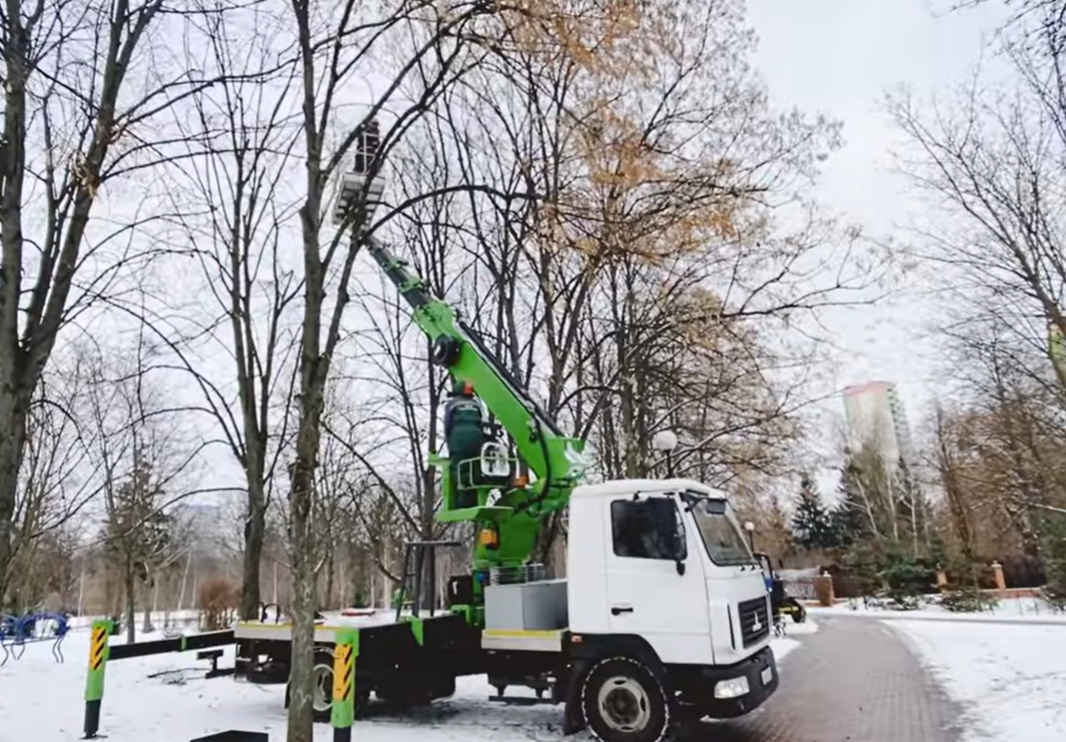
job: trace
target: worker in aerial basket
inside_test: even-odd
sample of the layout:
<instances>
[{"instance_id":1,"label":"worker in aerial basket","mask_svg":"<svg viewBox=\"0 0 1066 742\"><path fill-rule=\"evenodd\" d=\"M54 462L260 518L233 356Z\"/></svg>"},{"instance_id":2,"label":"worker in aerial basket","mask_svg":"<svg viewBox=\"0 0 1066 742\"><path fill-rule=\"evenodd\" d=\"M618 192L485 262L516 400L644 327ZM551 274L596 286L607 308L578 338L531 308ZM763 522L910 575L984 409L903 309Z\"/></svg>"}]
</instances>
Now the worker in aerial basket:
<instances>
[{"instance_id":1,"label":"worker in aerial basket","mask_svg":"<svg viewBox=\"0 0 1066 742\"><path fill-rule=\"evenodd\" d=\"M473 394L473 385L468 382L456 381L453 388L453 394L446 404L444 415L444 431L449 454L449 464L450 474L456 494L455 508L477 507L477 489L459 489L460 462L479 458L485 438L485 431L482 407ZM480 467L478 461L463 468L463 483L470 483L471 479L476 482Z\"/></svg>"}]
</instances>

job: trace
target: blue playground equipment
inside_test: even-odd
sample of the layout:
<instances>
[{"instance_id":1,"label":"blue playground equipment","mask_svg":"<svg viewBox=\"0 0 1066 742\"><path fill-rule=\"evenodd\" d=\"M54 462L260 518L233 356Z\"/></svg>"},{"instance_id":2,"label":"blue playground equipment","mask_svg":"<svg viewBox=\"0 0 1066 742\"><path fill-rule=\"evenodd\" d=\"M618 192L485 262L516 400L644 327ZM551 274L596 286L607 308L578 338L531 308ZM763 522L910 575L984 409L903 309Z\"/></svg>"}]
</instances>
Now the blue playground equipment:
<instances>
[{"instance_id":1,"label":"blue playground equipment","mask_svg":"<svg viewBox=\"0 0 1066 742\"><path fill-rule=\"evenodd\" d=\"M52 655L59 664L65 661L61 649L61 645L69 629L68 617L63 614L48 612L39 612L18 616L0 614L0 649L3 653L3 657L0 661L0 666L5 665L9 658L20 659L25 651L26 645L30 644L51 642Z\"/></svg>"}]
</instances>

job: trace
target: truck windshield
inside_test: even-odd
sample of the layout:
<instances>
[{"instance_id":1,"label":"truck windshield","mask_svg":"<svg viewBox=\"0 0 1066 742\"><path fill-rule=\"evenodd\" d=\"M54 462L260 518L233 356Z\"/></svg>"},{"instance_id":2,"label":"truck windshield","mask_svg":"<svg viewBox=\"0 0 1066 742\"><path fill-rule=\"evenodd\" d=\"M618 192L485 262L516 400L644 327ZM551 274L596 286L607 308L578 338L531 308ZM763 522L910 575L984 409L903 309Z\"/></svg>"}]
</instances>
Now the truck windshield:
<instances>
[{"instance_id":1,"label":"truck windshield","mask_svg":"<svg viewBox=\"0 0 1066 742\"><path fill-rule=\"evenodd\" d=\"M741 532L732 518L728 517L726 500L711 498L705 495L686 492L683 496L688 510L692 512L711 560L718 565L745 565L754 563L754 558Z\"/></svg>"}]
</instances>

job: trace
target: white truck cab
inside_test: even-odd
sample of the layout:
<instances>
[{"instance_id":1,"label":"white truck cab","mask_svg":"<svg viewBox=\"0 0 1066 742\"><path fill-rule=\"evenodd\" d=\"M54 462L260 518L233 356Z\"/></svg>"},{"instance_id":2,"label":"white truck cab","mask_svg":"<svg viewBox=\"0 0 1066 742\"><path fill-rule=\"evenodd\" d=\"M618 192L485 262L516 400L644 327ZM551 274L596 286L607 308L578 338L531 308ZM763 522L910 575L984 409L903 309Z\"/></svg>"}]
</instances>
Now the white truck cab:
<instances>
[{"instance_id":1,"label":"white truck cab","mask_svg":"<svg viewBox=\"0 0 1066 742\"><path fill-rule=\"evenodd\" d=\"M739 662L767 646L771 632L770 606L762 572L745 539L724 493L690 480L623 480L577 487L570 501L567 577L569 628L574 633L635 635L643 637L664 663L727 665Z\"/></svg>"},{"instance_id":2,"label":"white truck cab","mask_svg":"<svg viewBox=\"0 0 1066 742\"><path fill-rule=\"evenodd\" d=\"M486 628L482 644L486 649L510 651L493 681L499 687L506 684L517 650L560 652L566 672L555 671L554 697L567 703L567 731L586 727L603 742L659 742L667 733L674 719L735 718L757 707L776 690L778 678L771 646L771 606L761 568L751 552L724 493L687 479L663 480L625 480L578 486L570 498L566 580L486 587Z\"/></svg>"}]
</instances>

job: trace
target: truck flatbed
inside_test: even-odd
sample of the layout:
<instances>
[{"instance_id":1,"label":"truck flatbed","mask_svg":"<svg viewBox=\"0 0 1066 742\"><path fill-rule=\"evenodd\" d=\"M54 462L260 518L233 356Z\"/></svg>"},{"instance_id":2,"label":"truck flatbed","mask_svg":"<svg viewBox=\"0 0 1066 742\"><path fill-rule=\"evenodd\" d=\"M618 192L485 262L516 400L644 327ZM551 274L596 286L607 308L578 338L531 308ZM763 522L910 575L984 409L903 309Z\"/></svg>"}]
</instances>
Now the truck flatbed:
<instances>
[{"instance_id":1,"label":"truck flatbed","mask_svg":"<svg viewBox=\"0 0 1066 742\"><path fill-rule=\"evenodd\" d=\"M490 678L513 677L530 678L546 674L557 675L566 665L567 631L505 630L481 629L470 625L462 615L448 614L420 617L406 616L397 622L395 612L383 612L366 616L328 615L315 626L315 655L316 675L326 682L331 676L333 646L341 629L359 629L355 666L357 699L367 699L371 692L380 699L406 705L449 696L454 692L456 677L487 674ZM238 643L237 674L257 683L282 683L288 680L291 655L292 623L267 621L242 621L234 627L234 636ZM328 720L328 699L324 696L316 702L316 716Z\"/></svg>"},{"instance_id":2,"label":"truck flatbed","mask_svg":"<svg viewBox=\"0 0 1066 742\"><path fill-rule=\"evenodd\" d=\"M345 616L337 612L326 613L324 620L317 621L315 627L315 641L326 644L335 644L335 635L338 630L352 628L361 630L375 627L401 624L409 625L411 617L404 616L397 622L395 611L382 611L355 616ZM266 621L240 621L235 625L234 634L237 639L291 641L292 621L284 621L264 620Z\"/></svg>"},{"instance_id":3,"label":"truck flatbed","mask_svg":"<svg viewBox=\"0 0 1066 742\"><path fill-rule=\"evenodd\" d=\"M462 616L447 614L417 618L412 617L395 621L395 614L377 614L367 617L350 617L330 616L315 625L315 645L331 651L339 630L354 628L359 630L357 665L360 672L394 667L411 662L419 664L444 660L444 655L459 655L455 660L468 664L471 655L477 655L480 648L480 631L470 626ZM282 623L246 621L236 624L233 635L246 649L248 656L254 656L262 650L269 650L269 654L287 653L291 644L292 623Z\"/></svg>"},{"instance_id":4,"label":"truck flatbed","mask_svg":"<svg viewBox=\"0 0 1066 742\"><path fill-rule=\"evenodd\" d=\"M325 619L315 623L315 643L322 645L335 645L337 632L346 629L360 629L361 640L373 641L375 636L399 636L399 632L384 630L388 627L403 627L401 632L414 632L418 641L417 631L421 631L424 643L426 622L456 618L450 615L440 615L423 619L406 616L397 621L393 611L382 611L372 614L357 616L344 616L337 614L326 614ZM562 651L565 630L519 630L485 629L480 631L480 647L485 650L556 652ZM234 628L234 635L237 640L291 642L292 622L242 621Z\"/></svg>"}]
</instances>

